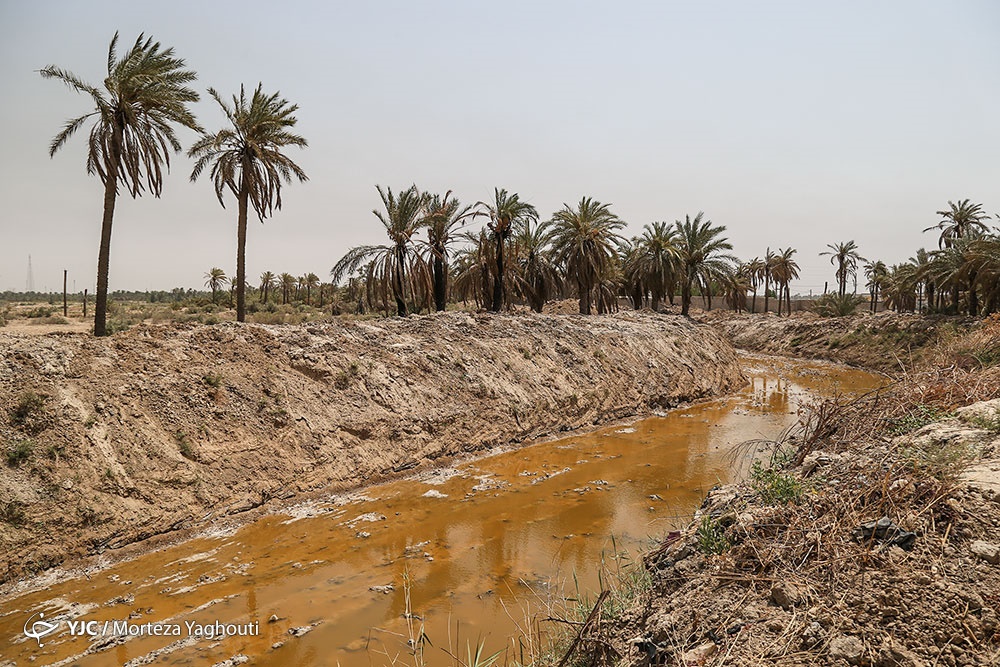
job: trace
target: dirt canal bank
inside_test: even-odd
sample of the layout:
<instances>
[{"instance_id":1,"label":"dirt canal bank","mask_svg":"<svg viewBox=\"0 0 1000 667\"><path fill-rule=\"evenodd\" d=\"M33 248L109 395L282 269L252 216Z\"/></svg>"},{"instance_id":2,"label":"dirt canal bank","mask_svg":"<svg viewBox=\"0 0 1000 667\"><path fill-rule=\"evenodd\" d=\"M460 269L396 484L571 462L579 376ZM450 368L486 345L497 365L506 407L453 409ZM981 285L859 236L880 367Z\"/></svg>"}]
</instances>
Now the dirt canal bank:
<instances>
[{"instance_id":1,"label":"dirt canal bank","mask_svg":"<svg viewBox=\"0 0 1000 667\"><path fill-rule=\"evenodd\" d=\"M52 571L39 587L0 598L0 654L19 664L88 666L158 664L236 664L271 665L355 665L412 664L406 640L426 632L425 660L428 665L454 665L442 648L465 655L467 642L485 641L487 652L503 649L530 615L540 619L567 597L597 589L600 563L617 568L616 553L637 556L656 537L687 523L709 488L732 477L731 446L748 439L771 437L796 420L797 408L810 398L868 390L881 381L873 375L826 364L771 358L748 358L744 371L751 384L736 394L672 411L665 415L417 474L413 477L301 505L233 530L212 533L82 576L65 578ZM63 621L130 619L134 623L259 623L259 635L212 640L195 637L72 637L62 630L38 643L21 635L23 622L34 612Z\"/></svg>"},{"instance_id":2,"label":"dirt canal bank","mask_svg":"<svg viewBox=\"0 0 1000 667\"><path fill-rule=\"evenodd\" d=\"M76 336L0 334L0 444L7 458L0 471L0 580L11 580L81 555L110 551L161 534L208 525L263 504L281 502L309 491L354 488L448 459L569 430L626 418L736 389L744 383L735 352L713 329L676 316L624 313L613 317L539 316L481 316L453 314L301 326L142 326L105 339Z\"/></svg>"}]
</instances>

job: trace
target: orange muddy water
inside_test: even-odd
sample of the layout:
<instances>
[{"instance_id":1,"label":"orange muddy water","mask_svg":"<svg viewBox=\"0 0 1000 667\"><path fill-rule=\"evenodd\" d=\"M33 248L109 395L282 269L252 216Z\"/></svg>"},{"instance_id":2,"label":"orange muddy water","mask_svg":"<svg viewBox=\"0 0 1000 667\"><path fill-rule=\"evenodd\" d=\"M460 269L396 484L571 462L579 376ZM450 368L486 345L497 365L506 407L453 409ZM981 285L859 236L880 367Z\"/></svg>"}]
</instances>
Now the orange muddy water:
<instances>
[{"instance_id":1,"label":"orange muddy water","mask_svg":"<svg viewBox=\"0 0 1000 667\"><path fill-rule=\"evenodd\" d=\"M773 437L795 421L798 408L813 398L867 391L882 381L874 375L833 365L753 356L745 360L749 386L738 393L637 422L550 441L290 509L224 533L212 533L74 579L54 576L0 600L0 665L296 665L311 666L414 665L406 639L426 632L425 665L457 665L443 649L466 655L467 645L483 641L488 654L508 646L527 616L544 619L555 601L599 589L600 562L617 552L639 554L653 539L686 523L708 489L739 474L729 451L740 441ZM40 635L47 628L36 621L57 622L58 627L45 637L25 637L24 626ZM216 622L244 634L219 638ZM537 625L547 633L552 623Z\"/></svg>"}]
</instances>

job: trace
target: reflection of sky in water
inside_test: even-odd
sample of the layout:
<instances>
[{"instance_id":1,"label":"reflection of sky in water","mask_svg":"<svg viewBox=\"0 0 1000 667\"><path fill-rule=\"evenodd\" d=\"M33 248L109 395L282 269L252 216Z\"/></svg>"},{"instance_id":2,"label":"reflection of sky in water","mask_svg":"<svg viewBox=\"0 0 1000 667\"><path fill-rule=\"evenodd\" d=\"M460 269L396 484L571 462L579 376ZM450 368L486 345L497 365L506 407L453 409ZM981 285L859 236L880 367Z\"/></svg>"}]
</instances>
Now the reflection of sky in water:
<instances>
[{"instance_id":1,"label":"reflection of sky in water","mask_svg":"<svg viewBox=\"0 0 1000 667\"><path fill-rule=\"evenodd\" d=\"M101 605L116 597L132 593L134 602L88 611L85 618L121 618L140 608L143 622L167 619L234 622L261 621L262 637L227 639L214 646L205 641L169 654L167 664L212 664L242 651L260 665L368 665L367 643L376 665L390 662L376 652L404 652L406 601L404 571L411 579L411 612L420 615L434 644L455 642L457 622L463 643L482 636L495 651L514 630L512 618L521 623L526 602L537 612L548 595L574 594L576 580L584 591L597 589L597 563L615 547L637 554L655 537L684 524L709 487L728 480L732 462L725 456L734 445L753 438L772 438L797 419L794 413L804 397L870 389L878 380L862 372L772 359L769 368L748 370L749 386L739 394L621 427L537 445L458 467L463 473L435 485L408 479L367 490L369 499L339 508L317 506L314 516L288 522L284 516L267 517L227 537L196 540L144 556L86 579L65 581L46 591L4 601L0 624L0 643L19 633L25 610L58 613L60 607L42 602L58 599ZM0 646L0 655L22 658L36 653L39 665L84 652L86 640L57 635L41 649L26 643ZM79 665L118 665L168 644L170 639L143 638L73 662ZM504 488L472 492L484 474ZM453 664L442 651L431 649L428 664ZM303 637L289 637L288 628L320 623ZM370 512L385 520L351 522ZM369 587L393 584L389 593L370 592ZM447 498L423 496L431 488ZM191 611L213 600L222 600L202 610ZM273 613L281 620L267 623Z\"/></svg>"}]
</instances>

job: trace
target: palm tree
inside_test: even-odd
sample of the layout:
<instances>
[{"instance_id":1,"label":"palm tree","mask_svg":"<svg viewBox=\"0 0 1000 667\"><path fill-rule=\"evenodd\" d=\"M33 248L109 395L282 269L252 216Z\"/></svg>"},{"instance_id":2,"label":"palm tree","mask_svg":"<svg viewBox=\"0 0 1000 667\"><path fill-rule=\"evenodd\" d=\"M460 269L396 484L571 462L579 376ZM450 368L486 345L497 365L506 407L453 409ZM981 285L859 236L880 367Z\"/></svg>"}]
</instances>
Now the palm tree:
<instances>
[{"instance_id":1,"label":"palm tree","mask_svg":"<svg viewBox=\"0 0 1000 667\"><path fill-rule=\"evenodd\" d=\"M792 257L797 251L790 247L786 249L779 249L773 260L771 272L778 287L778 315L781 316L782 292L784 292L784 299L786 307L786 314L790 316L791 312L790 293L789 285L791 280L798 278L800 267Z\"/></svg>"},{"instance_id":2,"label":"palm tree","mask_svg":"<svg viewBox=\"0 0 1000 667\"><path fill-rule=\"evenodd\" d=\"M868 261L865 266L865 275L870 295L870 306L869 311L873 314L877 312L877 305L879 301L880 291L885 284L889 273L888 269L883 261Z\"/></svg>"},{"instance_id":3,"label":"palm tree","mask_svg":"<svg viewBox=\"0 0 1000 667\"><path fill-rule=\"evenodd\" d=\"M210 165L215 192L220 203L224 208L223 191L228 188L237 199L238 207L236 299L237 322L245 322L245 256L248 207L252 206L261 222L276 209L280 210L282 182L290 183L294 175L301 183L308 179L304 171L280 150L288 146L307 147L305 138L288 131L298 122L294 115L298 108L277 94L265 95L260 84L248 101L242 84L239 97L233 96L231 107L212 87L207 91L221 107L232 127L223 129L214 134L205 134L189 151L188 155L196 160L191 176L192 183Z\"/></svg>"},{"instance_id":4,"label":"palm tree","mask_svg":"<svg viewBox=\"0 0 1000 667\"><path fill-rule=\"evenodd\" d=\"M451 246L456 239L455 231L463 225L471 213L472 206L462 207L457 198L452 197L450 190L442 197L437 194L426 198L426 213L423 223L428 233L427 250L430 256L433 275L433 288L435 307L437 311L445 311L447 303L449 274L449 258Z\"/></svg>"},{"instance_id":5,"label":"palm tree","mask_svg":"<svg viewBox=\"0 0 1000 667\"><path fill-rule=\"evenodd\" d=\"M270 271L264 271L260 277L261 303L266 303L268 300L270 292L277 284L277 277Z\"/></svg>"},{"instance_id":6,"label":"palm tree","mask_svg":"<svg viewBox=\"0 0 1000 667\"><path fill-rule=\"evenodd\" d=\"M935 212L943 218L938 224L923 230L926 232L935 229L940 229L939 248L949 247L956 241L966 237L972 233L984 233L988 230L985 221L990 217L984 212L982 204L972 204L968 198L957 203L948 200L949 210Z\"/></svg>"},{"instance_id":7,"label":"palm tree","mask_svg":"<svg viewBox=\"0 0 1000 667\"><path fill-rule=\"evenodd\" d=\"M725 230L726 226L713 226L710 220L702 220L704 213L700 211L693 220L687 215L684 221L674 222L678 237L677 244L681 279L682 315L688 316L694 282L700 282L703 293L710 291L712 278L724 278L732 269L737 259L726 251L732 250L732 245L721 235Z\"/></svg>"},{"instance_id":8,"label":"palm tree","mask_svg":"<svg viewBox=\"0 0 1000 667\"><path fill-rule=\"evenodd\" d=\"M117 32L110 43L107 63L108 75L104 81L105 93L66 70L51 65L39 71L42 77L60 80L77 92L89 95L95 106L93 111L68 121L61 132L51 142L49 152L52 157L80 127L92 117L96 120L88 137L87 174L97 174L104 187L104 204L98 260L94 329L95 336L107 335L106 320L111 234L120 179L134 199L147 190L156 198L162 193L164 165L168 170L170 154L182 150L173 126L178 125L201 131L187 104L198 100L198 94L186 85L196 79L196 73L186 69L184 61L175 57L172 48L161 49L161 45L141 34L128 52L119 59L116 52L118 37Z\"/></svg>"},{"instance_id":9,"label":"palm tree","mask_svg":"<svg viewBox=\"0 0 1000 667\"><path fill-rule=\"evenodd\" d=\"M549 240L546 224L528 223L523 225L513 241L513 254L515 258L514 289L516 293L526 300L533 311L540 313L553 292L561 288L562 280L558 266L552 261L551 253L546 250Z\"/></svg>"},{"instance_id":10,"label":"palm tree","mask_svg":"<svg viewBox=\"0 0 1000 667\"><path fill-rule=\"evenodd\" d=\"M519 226L538 219L538 215L534 206L520 200L517 193L510 194L504 189L495 188L495 197L492 203L480 202L476 205L478 209L473 215L487 217L488 221L487 226L494 241L496 269L494 274L492 299L488 309L493 312L500 312L505 300L504 283L505 270L504 265L507 240Z\"/></svg>"},{"instance_id":11,"label":"palm tree","mask_svg":"<svg viewBox=\"0 0 1000 667\"><path fill-rule=\"evenodd\" d=\"M650 290L651 308L656 312L664 296L669 296L672 304L678 270L678 251L676 246L677 236L673 225L665 222L654 222L644 226L643 235L637 239L637 249L634 268L645 289Z\"/></svg>"},{"instance_id":12,"label":"palm tree","mask_svg":"<svg viewBox=\"0 0 1000 667\"><path fill-rule=\"evenodd\" d=\"M917 283L919 308L923 311L924 295L926 295L926 307L929 311L933 306L935 286L933 279L929 275L929 271L931 260L930 254L924 248L920 248L916 252L914 257L910 258L909 262L915 267L915 277Z\"/></svg>"},{"instance_id":13,"label":"palm tree","mask_svg":"<svg viewBox=\"0 0 1000 667\"><path fill-rule=\"evenodd\" d=\"M289 300L289 295L295 288L297 280L293 275L286 272L281 274L280 279L280 285L282 289L282 305L287 304Z\"/></svg>"},{"instance_id":14,"label":"palm tree","mask_svg":"<svg viewBox=\"0 0 1000 667\"><path fill-rule=\"evenodd\" d=\"M315 274L310 272L303 277L303 284L306 290L306 304L311 306L311 290L316 287L320 286L320 278Z\"/></svg>"},{"instance_id":15,"label":"palm tree","mask_svg":"<svg viewBox=\"0 0 1000 667\"><path fill-rule=\"evenodd\" d=\"M624 241L616 232L626 224L609 210L609 204L603 204L588 197L583 197L575 209L566 204L552 216L549 234L551 240L554 260L565 267L567 278L576 280L580 314L590 315L594 289L606 277L617 258L617 246Z\"/></svg>"},{"instance_id":16,"label":"palm tree","mask_svg":"<svg viewBox=\"0 0 1000 667\"><path fill-rule=\"evenodd\" d=\"M471 297L480 308L489 309L492 305L494 274L496 263L494 255L495 247L487 229L483 228L476 232L467 231L460 234L460 238L468 244L456 254L453 289L465 303ZM509 264L504 266L510 278L513 274Z\"/></svg>"},{"instance_id":17,"label":"palm tree","mask_svg":"<svg viewBox=\"0 0 1000 667\"><path fill-rule=\"evenodd\" d=\"M383 226L390 241L389 245L369 245L352 248L336 264L331 271L333 282L338 283L363 265L368 265L367 281L369 293L376 283L381 283L383 298L390 291L396 305L397 315L406 317L408 310L406 299L406 287L410 286L410 292L416 301L418 293L430 292L427 285L430 279L426 264L414 248L414 236L424 223L425 198L414 185L395 196L390 188L376 187L385 208L385 213L376 209L373 213Z\"/></svg>"},{"instance_id":18,"label":"palm tree","mask_svg":"<svg viewBox=\"0 0 1000 667\"><path fill-rule=\"evenodd\" d=\"M731 271L723 283L727 303L735 312L739 313L746 309L747 305L747 292L751 290L751 281L749 273L749 264L740 264L735 270Z\"/></svg>"},{"instance_id":19,"label":"palm tree","mask_svg":"<svg viewBox=\"0 0 1000 667\"><path fill-rule=\"evenodd\" d=\"M204 284L212 290L212 300L214 304L216 300L217 291L224 285L227 278L224 271L220 268L213 268L205 274L206 282Z\"/></svg>"},{"instance_id":20,"label":"palm tree","mask_svg":"<svg viewBox=\"0 0 1000 667\"><path fill-rule=\"evenodd\" d=\"M772 271L776 257L769 247L765 251L765 256L761 265L759 279L762 279L764 283L764 312L769 314L769 304L770 284L772 277Z\"/></svg>"},{"instance_id":21,"label":"palm tree","mask_svg":"<svg viewBox=\"0 0 1000 667\"><path fill-rule=\"evenodd\" d=\"M859 261L865 261L858 252L858 247L854 241L850 241L827 245L830 251L821 252L819 256L830 256L832 265L838 266L835 276L839 286L839 294L842 298L846 293L846 286L848 278L856 275L857 266Z\"/></svg>"},{"instance_id":22,"label":"palm tree","mask_svg":"<svg viewBox=\"0 0 1000 667\"><path fill-rule=\"evenodd\" d=\"M760 281L763 277L765 272L764 262L759 257L755 257L744 265L743 273L745 274L749 288L753 293L751 305L751 313L756 313L756 305L757 291L760 285Z\"/></svg>"}]
</instances>

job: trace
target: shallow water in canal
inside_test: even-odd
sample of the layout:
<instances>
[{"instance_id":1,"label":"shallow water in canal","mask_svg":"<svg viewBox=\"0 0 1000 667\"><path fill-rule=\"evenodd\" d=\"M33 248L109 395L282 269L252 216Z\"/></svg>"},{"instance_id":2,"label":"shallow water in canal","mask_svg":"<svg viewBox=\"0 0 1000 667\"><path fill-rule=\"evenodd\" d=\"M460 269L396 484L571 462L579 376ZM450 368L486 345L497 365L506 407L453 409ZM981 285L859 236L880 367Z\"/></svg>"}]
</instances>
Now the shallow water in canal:
<instances>
[{"instance_id":1,"label":"shallow water in canal","mask_svg":"<svg viewBox=\"0 0 1000 667\"><path fill-rule=\"evenodd\" d=\"M796 421L798 409L811 399L870 390L882 381L874 375L838 366L766 357L747 357L745 373L751 384L740 392L630 424L562 438L297 507L224 533L212 533L112 566L90 576L64 580L0 601L0 665L212 665L237 655L248 656L250 665L413 665L405 640L423 629L431 644L425 648L426 665L456 665L442 648L465 655L467 643L485 642L487 653L504 648L527 616L545 617L552 602L599 589L599 561L628 551L636 559L653 539L685 524L709 488L740 473L729 452L739 443L756 438L773 438ZM111 636L70 636L66 620L129 620L133 629L147 623L178 624L183 636L139 636L120 641ZM259 635L216 638L188 635L187 623L258 624ZM24 637L22 626L37 611L60 621L60 629L39 640Z\"/></svg>"}]
</instances>

